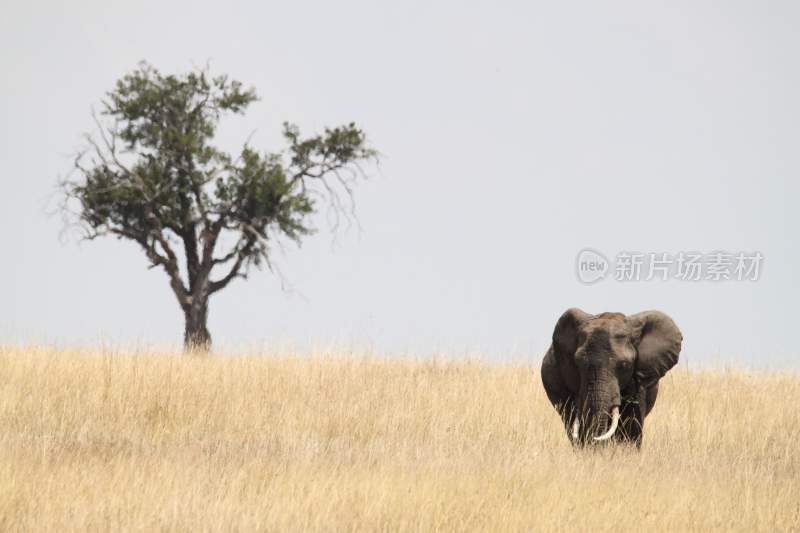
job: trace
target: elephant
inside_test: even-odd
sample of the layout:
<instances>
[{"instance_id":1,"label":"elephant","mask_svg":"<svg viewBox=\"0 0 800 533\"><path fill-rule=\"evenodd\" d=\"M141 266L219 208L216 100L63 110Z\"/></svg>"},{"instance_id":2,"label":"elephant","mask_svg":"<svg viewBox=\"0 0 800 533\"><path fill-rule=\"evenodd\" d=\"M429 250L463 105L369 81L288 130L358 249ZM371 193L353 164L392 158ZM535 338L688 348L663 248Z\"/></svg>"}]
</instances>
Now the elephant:
<instances>
[{"instance_id":1,"label":"elephant","mask_svg":"<svg viewBox=\"0 0 800 533\"><path fill-rule=\"evenodd\" d=\"M683 338L681 332L670 317L663 312L652 310L628 316L614 312L591 315L577 308L570 308L558 319L552 337L552 343L541 364L541 377L547 397L561 417L569 440L576 447L605 441L633 443L640 449L645 418L653 408L657 397L660 378L677 363Z\"/></svg>"}]
</instances>

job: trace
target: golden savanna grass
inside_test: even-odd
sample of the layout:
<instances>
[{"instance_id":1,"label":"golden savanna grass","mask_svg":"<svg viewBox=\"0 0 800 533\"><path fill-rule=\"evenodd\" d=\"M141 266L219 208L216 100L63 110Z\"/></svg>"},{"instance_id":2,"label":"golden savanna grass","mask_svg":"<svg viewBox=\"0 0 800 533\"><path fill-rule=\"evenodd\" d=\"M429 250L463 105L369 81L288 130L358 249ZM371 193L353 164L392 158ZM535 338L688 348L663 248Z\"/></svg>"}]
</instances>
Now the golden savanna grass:
<instances>
[{"instance_id":1,"label":"golden savanna grass","mask_svg":"<svg viewBox=\"0 0 800 533\"><path fill-rule=\"evenodd\" d=\"M673 370L663 381L658 404L647 421L642 452L616 447L580 452L571 450L557 416L545 398L535 363L491 364L465 360L385 359L341 353L306 356L188 357L175 354L68 351L39 348L0 348L0 529L7 531L121 530L422 531L637 531L646 530L697 531L787 531L800 529L800 378L793 374Z\"/></svg>"}]
</instances>

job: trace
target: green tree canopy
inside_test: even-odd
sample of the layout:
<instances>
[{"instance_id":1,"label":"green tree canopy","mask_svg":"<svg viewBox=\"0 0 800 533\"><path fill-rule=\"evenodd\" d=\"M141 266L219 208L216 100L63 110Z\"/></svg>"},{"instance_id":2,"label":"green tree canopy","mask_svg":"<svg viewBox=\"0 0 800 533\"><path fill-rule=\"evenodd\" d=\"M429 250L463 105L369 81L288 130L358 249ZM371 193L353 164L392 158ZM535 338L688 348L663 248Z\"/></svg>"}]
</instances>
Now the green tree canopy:
<instances>
[{"instance_id":1,"label":"green tree canopy","mask_svg":"<svg viewBox=\"0 0 800 533\"><path fill-rule=\"evenodd\" d=\"M365 176L358 163L377 160L377 152L368 146L364 132L353 123L329 129L318 135L304 138L296 126L286 123L282 126L287 148L276 152L260 152L245 144L237 156L230 155L212 145L219 119L227 113L242 114L257 98L255 90L225 76L211 77L207 70L195 70L182 75L165 75L144 62L137 69L121 78L103 102L100 116L94 115L98 132L86 136L89 147L75 158L76 173L62 184L67 205L78 207L74 210L87 239L108 235L137 242L153 267L162 267L186 319L184 341L187 349L209 348L211 340L207 327L209 297L238 277L246 277L249 267L269 264L271 245L281 237L297 241L311 232L310 217L320 204L332 207L337 215L352 208L352 187L359 176Z\"/></svg>"}]
</instances>

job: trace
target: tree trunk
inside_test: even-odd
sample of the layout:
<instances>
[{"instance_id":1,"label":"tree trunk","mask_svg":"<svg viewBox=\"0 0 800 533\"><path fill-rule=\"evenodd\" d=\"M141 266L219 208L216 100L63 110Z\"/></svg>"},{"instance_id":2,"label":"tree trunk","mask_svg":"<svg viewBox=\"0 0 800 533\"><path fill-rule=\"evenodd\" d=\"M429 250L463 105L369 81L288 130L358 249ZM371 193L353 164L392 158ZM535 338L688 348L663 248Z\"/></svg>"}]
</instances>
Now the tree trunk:
<instances>
[{"instance_id":1,"label":"tree trunk","mask_svg":"<svg viewBox=\"0 0 800 533\"><path fill-rule=\"evenodd\" d=\"M211 344L211 337L207 327L207 317L208 299L207 298L189 304L185 310L185 324L184 347L184 352L206 352L210 350Z\"/></svg>"}]
</instances>

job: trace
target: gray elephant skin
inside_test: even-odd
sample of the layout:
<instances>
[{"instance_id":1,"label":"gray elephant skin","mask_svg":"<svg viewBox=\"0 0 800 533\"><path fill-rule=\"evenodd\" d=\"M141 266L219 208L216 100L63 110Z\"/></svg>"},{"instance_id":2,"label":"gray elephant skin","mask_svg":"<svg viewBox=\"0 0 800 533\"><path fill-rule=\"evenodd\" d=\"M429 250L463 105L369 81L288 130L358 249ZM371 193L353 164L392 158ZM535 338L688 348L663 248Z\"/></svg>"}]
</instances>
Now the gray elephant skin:
<instances>
[{"instance_id":1,"label":"gray elephant skin","mask_svg":"<svg viewBox=\"0 0 800 533\"><path fill-rule=\"evenodd\" d=\"M569 440L577 446L606 441L629 442L641 446L645 418L653 408L657 397L660 378L677 363L683 338L680 331L671 318L662 312L653 310L627 316L621 313L605 313L593 315L572 307L560 317L553 332L552 343L542 362L541 377L548 398L561 417Z\"/></svg>"}]
</instances>

